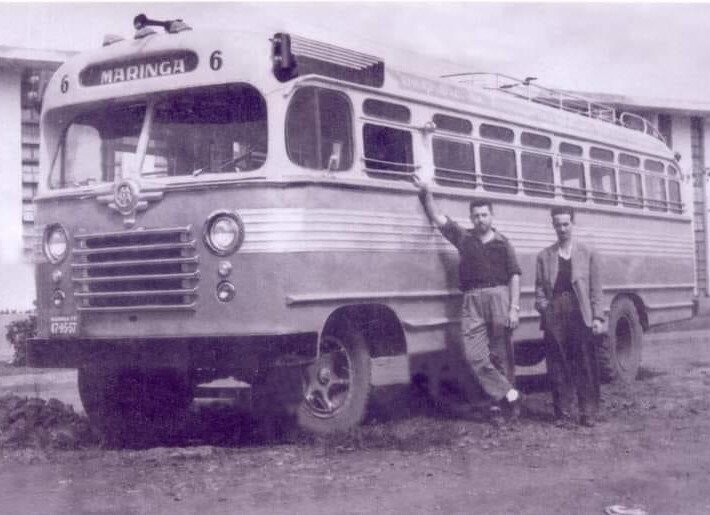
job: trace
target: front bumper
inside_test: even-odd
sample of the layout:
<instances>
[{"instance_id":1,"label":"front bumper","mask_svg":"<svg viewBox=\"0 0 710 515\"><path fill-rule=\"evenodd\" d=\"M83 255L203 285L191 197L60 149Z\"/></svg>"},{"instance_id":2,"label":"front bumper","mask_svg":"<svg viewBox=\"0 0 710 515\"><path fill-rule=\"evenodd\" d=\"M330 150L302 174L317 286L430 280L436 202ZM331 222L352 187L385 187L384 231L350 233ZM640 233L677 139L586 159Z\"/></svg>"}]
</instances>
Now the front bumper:
<instances>
[{"instance_id":1,"label":"front bumper","mask_svg":"<svg viewBox=\"0 0 710 515\"><path fill-rule=\"evenodd\" d=\"M27 344L27 359L29 366L52 368L78 368L101 365L116 367L140 368L168 367L188 370L203 369L223 370L242 369L256 369L266 367L308 364L316 358L318 335L315 331L277 335L219 336L199 337L180 337L64 339L30 338Z\"/></svg>"}]
</instances>

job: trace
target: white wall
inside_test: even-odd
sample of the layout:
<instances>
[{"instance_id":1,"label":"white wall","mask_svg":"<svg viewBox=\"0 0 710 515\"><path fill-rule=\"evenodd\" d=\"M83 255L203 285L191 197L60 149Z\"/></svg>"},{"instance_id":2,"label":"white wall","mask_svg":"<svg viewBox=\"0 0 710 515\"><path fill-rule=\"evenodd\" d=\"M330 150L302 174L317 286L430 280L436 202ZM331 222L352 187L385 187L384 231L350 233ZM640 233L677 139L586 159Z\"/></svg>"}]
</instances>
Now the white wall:
<instances>
[{"instance_id":1,"label":"white wall","mask_svg":"<svg viewBox=\"0 0 710 515\"><path fill-rule=\"evenodd\" d=\"M22 251L21 148L21 114L20 91L21 76L19 71L0 68L0 141L0 265L7 264L15 264L21 261Z\"/></svg>"}]
</instances>

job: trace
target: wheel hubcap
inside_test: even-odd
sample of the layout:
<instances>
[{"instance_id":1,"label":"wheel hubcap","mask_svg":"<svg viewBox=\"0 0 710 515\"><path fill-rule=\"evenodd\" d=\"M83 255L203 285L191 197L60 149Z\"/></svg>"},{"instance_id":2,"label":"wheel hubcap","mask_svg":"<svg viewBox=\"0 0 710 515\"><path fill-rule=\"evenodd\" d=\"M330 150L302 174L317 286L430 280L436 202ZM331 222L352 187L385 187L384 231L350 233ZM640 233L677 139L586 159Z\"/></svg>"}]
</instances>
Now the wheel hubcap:
<instances>
[{"instance_id":1,"label":"wheel hubcap","mask_svg":"<svg viewBox=\"0 0 710 515\"><path fill-rule=\"evenodd\" d=\"M349 401L351 394L350 384L353 370L351 357L341 339L329 336L324 338L321 347L320 354L315 363L306 369L304 376L304 396L306 405L313 415L322 418L329 418L335 416Z\"/></svg>"},{"instance_id":2,"label":"wheel hubcap","mask_svg":"<svg viewBox=\"0 0 710 515\"><path fill-rule=\"evenodd\" d=\"M331 379L331 374L332 376L330 369L326 368L320 368L317 375L318 381L322 386L328 385Z\"/></svg>"}]
</instances>

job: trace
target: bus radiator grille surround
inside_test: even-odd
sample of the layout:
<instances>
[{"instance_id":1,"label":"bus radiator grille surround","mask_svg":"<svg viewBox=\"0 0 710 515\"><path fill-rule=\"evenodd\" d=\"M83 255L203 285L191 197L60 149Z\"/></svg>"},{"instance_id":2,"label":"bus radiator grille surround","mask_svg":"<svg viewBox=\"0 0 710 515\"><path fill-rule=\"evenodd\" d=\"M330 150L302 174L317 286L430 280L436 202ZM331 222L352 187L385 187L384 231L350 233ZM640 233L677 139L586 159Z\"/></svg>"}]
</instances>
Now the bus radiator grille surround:
<instances>
[{"instance_id":1,"label":"bus radiator grille surround","mask_svg":"<svg viewBox=\"0 0 710 515\"><path fill-rule=\"evenodd\" d=\"M191 227L177 227L106 233L80 234L74 236L73 260L71 265L74 293L79 311L105 312L126 311L194 309L199 282L199 258L196 253L196 246Z\"/></svg>"}]
</instances>

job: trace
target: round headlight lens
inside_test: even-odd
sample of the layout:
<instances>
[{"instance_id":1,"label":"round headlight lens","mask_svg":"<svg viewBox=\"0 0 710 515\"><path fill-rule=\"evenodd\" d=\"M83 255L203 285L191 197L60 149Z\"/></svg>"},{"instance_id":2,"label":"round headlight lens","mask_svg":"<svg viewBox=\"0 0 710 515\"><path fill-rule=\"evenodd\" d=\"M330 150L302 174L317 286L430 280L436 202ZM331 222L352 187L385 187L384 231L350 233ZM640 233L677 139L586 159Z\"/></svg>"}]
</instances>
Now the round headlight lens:
<instances>
[{"instance_id":1,"label":"round headlight lens","mask_svg":"<svg viewBox=\"0 0 710 515\"><path fill-rule=\"evenodd\" d=\"M45 238L44 250L47 257L52 263L57 263L61 261L66 257L68 248L68 237L65 230L59 225L48 227Z\"/></svg>"},{"instance_id":2,"label":"round headlight lens","mask_svg":"<svg viewBox=\"0 0 710 515\"><path fill-rule=\"evenodd\" d=\"M231 213L221 213L213 216L209 221L205 236L206 242L212 251L219 255L226 255L231 253L238 249L242 242L244 234L243 225L239 217Z\"/></svg>"}]
</instances>

